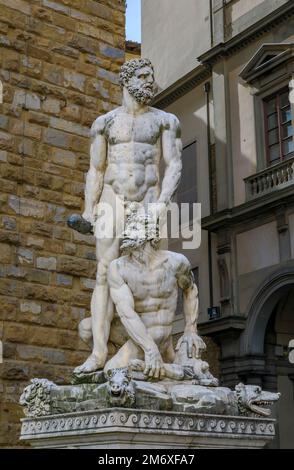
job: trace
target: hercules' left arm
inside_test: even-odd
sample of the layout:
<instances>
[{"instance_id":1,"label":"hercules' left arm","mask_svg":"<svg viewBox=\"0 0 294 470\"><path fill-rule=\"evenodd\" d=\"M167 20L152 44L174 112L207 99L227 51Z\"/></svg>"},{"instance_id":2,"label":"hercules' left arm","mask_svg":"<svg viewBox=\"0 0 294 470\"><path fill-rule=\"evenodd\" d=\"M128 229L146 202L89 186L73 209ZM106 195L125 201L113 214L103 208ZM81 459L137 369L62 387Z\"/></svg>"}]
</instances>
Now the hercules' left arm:
<instances>
[{"instance_id":1,"label":"hercules' left arm","mask_svg":"<svg viewBox=\"0 0 294 470\"><path fill-rule=\"evenodd\" d=\"M162 135L162 154L166 167L164 177L162 183L161 193L158 202L168 205L177 189L181 177L182 165L181 154L182 156L182 150L181 131L179 122L175 115L167 114L167 120Z\"/></svg>"}]
</instances>

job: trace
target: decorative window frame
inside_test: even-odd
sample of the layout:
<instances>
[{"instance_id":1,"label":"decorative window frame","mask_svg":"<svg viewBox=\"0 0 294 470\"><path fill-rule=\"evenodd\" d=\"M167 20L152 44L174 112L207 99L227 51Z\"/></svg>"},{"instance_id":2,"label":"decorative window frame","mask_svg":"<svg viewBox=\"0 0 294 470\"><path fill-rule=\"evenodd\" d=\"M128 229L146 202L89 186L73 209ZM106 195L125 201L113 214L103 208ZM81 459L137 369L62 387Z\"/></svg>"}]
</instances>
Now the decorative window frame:
<instances>
[{"instance_id":1,"label":"decorative window frame","mask_svg":"<svg viewBox=\"0 0 294 470\"><path fill-rule=\"evenodd\" d=\"M289 94L293 95L294 83L294 43L281 43L279 44L264 44L254 55L242 71L241 70L240 76L247 85L250 86L254 101L255 136L257 155L257 172L261 171L269 167L267 157L266 131L264 117L264 101L268 98L284 88L289 88ZM294 100L292 95L289 99L291 105L292 117L292 122L294 126ZM265 60L268 56L272 57L266 61Z\"/></svg>"}]
</instances>

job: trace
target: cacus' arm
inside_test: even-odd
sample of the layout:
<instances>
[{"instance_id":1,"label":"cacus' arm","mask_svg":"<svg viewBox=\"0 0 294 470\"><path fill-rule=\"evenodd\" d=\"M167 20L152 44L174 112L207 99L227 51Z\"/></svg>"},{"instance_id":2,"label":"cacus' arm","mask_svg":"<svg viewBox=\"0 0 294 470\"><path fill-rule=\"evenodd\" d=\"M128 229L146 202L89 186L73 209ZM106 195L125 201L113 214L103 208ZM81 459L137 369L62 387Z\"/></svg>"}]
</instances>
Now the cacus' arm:
<instances>
[{"instance_id":1,"label":"cacus' arm","mask_svg":"<svg viewBox=\"0 0 294 470\"><path fill-rule=\"evenodd\" d=\"M194 280L194 276L188 259L181 255L177 275L178 283L179 287L183 290L183 306L185 321L185 331L197 333L197 323L199 315L199 308L198 289L196 285Z\"/></svg>"}]
</instances>

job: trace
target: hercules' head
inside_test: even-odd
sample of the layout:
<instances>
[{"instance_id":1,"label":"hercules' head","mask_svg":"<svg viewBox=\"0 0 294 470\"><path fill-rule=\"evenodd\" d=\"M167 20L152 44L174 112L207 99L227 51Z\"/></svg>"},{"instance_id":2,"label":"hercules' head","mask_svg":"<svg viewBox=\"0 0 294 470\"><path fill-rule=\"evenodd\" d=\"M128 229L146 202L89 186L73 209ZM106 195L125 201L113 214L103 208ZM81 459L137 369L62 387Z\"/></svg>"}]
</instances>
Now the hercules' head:
<instances>
[{"instance_id":1,"label":"hercules' head","mask_svg":"<svg viewBox=\"0 0 294 470\"><path fill-rule=\"evenodd\" d=\"M150 60L148 59L138 58L140 59L133 59L123 64L120 71L119 80L121 86L126 87L129 92L135 99L138 103L143 104L149 104L154 96L154 70Z\"/></svg>"}]
</instances>

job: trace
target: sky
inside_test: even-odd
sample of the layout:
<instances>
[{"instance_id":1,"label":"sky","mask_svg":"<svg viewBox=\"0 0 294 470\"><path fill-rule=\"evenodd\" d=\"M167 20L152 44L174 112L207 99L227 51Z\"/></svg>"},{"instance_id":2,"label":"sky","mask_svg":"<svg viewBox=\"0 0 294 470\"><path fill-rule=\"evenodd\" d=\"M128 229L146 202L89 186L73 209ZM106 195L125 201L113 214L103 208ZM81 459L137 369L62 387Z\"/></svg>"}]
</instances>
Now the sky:
<instances>
[{"instance_id":1,"label":"sky","mask_svg":"<svg viewBox=\"0 0 294 470\"><path fill-rule=\"evenodd\" d=\"M132 40L137 42L141 42L141 0L127 0L126 21L126 40Z\"/></svg>"}]
</instances>

